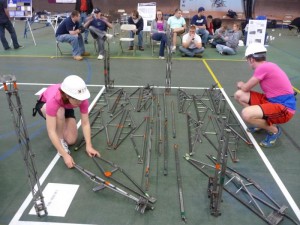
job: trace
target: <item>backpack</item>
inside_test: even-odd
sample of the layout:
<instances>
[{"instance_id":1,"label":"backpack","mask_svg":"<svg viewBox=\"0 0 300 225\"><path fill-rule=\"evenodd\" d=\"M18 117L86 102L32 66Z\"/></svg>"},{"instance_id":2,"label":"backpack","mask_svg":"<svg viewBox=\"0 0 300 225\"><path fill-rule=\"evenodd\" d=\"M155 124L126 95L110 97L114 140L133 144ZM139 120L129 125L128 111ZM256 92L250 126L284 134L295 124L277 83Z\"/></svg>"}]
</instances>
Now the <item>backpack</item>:
<instances>
[{"instance_id":1,"label":"backpack","mask_svg":"<svg viewBox=\"0 0 300 225\"><path fill-rule=\"evenodd\" d=\"M237 13L230 9L229 8L227 15L228 17L232 18L236 18L237 17Z\"/></svg>"}]
</instances>

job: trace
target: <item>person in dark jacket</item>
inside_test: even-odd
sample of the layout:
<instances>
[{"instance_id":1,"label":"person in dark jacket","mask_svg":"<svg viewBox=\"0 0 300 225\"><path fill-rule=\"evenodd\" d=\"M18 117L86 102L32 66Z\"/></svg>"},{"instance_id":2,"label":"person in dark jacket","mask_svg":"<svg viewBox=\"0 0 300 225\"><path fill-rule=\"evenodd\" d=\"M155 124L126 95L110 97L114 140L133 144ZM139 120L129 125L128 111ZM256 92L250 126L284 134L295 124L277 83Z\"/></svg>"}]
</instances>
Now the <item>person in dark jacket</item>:
<instances>
[{"instance_id":1,"label":"person in dark jacket","mask_svg":"<svg viewBox=\"0 0 300 225\"><path fill-rule=\"evenodd\" d=\"M143 19L139 14L137 10L133 10L132 13L132 14L128 19L128 24L132 24L136 25L136 30L130 32L130 37L132 38L135 36L133 35L138 35L138 43L139 49L140 51L144 51L143 42L143 30L144 24ZM130 43L129 50L133 50L133 45L134 45L133 41L131 42Z\"/></svg>"},{"instance_id":2,"label":"person in dark jacket","mask_svg":"<svg viewBox=\"0 0 300 225\"><path fill-rule=\"evenodd\" d=\"M79 20L80 25L82 25L86 22L86 18L92 13L94 6L93 8L93 4L92 0L76 0L75 9L76 11L80 12L80 22ZM87 44L88 44L88 35L89 31L87 28L84 33L84 43Z\"/></svg>"},{"instance_id":3,"label":"person in dark jacket","mask_svg":"<svg viewBox=\"0 0 300 225\"><path fill-rule=\"evenodd\" d=\"M24 48L18 42L16 33L14 28L10 20L10 17L9 12L7 6L7 0L0 0L0 37L4 50L8 50L11 49L5 37L5 29L7 29L11 36L12 41L14 48L15 49Z\"/></svg>"}]
</instances>

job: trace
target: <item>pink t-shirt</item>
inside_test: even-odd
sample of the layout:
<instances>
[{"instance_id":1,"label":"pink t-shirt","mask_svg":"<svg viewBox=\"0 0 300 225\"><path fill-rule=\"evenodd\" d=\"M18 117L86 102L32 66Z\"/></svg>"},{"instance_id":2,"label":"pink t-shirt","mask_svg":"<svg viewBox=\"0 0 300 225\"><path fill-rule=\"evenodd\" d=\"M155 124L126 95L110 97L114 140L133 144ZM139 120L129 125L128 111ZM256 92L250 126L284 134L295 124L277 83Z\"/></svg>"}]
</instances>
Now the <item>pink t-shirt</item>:
<instances>
[{"instance_id":1,"label":"pink t-shirt","mask_svg":"<svg viewBox=\"0 0 300 225\"><path fill-rule=\"evenodd\" d=\"M66 109L72 109L78 107L71 104L64 104L62 100L61 94L59 89L60 89L61 84L56 84L51 86L50 86L45 90L41 96L41 101L46 102L47 106L46 109L46 113L47 115L55 117L59 108L62 107ZM84 114L88 113L88 110L89 104L88 100L83 100L79 106L80 112Z\"/></svg>"},{"instance_id":2,"label":"pink t-shirt","mask_svg":"<svg viewBox=\"0 0 300 225\"><path fill-rule=\"evenodd\" d=\"M164 31L164 29L163 24L164 26L163 21L157 21L157 30L160 31Z\"/></svg>"},{"instance_id":3,"label":"pink t-shirt","mask_svg":"<svg viewBox=\"0 0 300 225\"><path fill-rule=\"evenodd\" d=\"M260 84L261 88L265 94L268 99L284 95L293 94L294 94L294 92L290 81L288 77L284 71L277 65L271 62L265 62L255 69L253 76L260 80Z\"/></svg>"}]
</instances>

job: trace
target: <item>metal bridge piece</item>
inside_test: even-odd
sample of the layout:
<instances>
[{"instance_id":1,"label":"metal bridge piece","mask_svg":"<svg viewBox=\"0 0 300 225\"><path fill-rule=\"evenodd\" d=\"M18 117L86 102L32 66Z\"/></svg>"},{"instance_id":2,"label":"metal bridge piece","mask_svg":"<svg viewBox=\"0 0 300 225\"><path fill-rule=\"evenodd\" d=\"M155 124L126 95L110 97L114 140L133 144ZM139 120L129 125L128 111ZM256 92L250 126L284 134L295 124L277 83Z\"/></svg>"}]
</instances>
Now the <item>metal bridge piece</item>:
<instances>
[{"instance_id":1,"label":"metal bridge piece","mask_svg":"<svg viewBox=\"0 0 300 225\"><path fill-rule=\"evenodd\" d=\"M189 107L192 102L192 98L188 93L181 89L178 89L177 94L178 108L178 112L181 113L185 113Z\"/></svg>"},{"instance_id":2,"label":"metal bridge piece","mask_svg":"<svg viewBox=\"0 0 300 225\"><path fill-rule=\"evenodd\" d=\"M103 184L99 184L101 185L98 185L92 189L95 193L96 192L104 189L107 187Z\"/></svg>"},{"instance_id":3,"label":"metal bridge piece","mask_svg":"<svg viewBox=\"0 0 300 225\"><path fill-rule=\"evenodd\" d=\"M34 207L36 212L39 217L45 216L48 214L47 209L45 205L44 198L40 185L38 173L35 164L34 154L32 151L26 123L21 102L19 95L17 86L16 77L12 75L4 75L0 77L3 84L12 118L16 133L20 150L25 164L28 179L33 199Z\"/></svg>"},{"instance_id":4,"label":"metal bridge piece","mask_svg":"<svg viewBox=\"0 0 300 225\"><path fill-rule=\"evenodd\" d=\"M189 147L189 155L193 155L195 152L195 150L197 143L202 143L201 134L201 123L200 123L192 118L189 114L186 114L187 120L188 135Z\"/></svg>"}]
</instances>

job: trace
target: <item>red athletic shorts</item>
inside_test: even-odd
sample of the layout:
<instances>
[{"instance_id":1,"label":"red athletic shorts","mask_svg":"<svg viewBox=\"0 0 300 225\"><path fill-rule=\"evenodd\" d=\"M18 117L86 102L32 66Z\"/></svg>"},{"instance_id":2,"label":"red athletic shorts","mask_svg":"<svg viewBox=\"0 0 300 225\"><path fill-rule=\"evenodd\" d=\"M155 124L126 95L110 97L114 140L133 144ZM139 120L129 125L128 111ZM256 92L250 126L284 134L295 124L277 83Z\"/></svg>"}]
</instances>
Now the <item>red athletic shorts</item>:
<instances>
[{"instance_id":1,"label":"red athletic shorts","mask_svg":"<svg viewBox=\"0 0 300 225\"><path fill-rule=\"evenodd\" d=\"M264 94L253 91L250 91L250 97L249 104L252 105L259 105L261 108L263 112L263 119L265 119L269 125L276 124L280 124L288 122L293 116L294 114L289 111L287 107L281 104L277 103L273 103L269 102Z\"/></svg>"}]
</instances>

